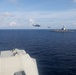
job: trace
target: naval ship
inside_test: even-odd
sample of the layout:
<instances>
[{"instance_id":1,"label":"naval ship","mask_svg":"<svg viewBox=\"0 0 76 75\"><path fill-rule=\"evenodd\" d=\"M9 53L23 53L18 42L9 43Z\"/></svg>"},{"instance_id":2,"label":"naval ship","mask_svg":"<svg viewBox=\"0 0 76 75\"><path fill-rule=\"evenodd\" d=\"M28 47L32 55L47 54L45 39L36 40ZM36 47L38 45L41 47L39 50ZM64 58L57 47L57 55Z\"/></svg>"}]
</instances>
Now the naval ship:
<instances>
[{"instance_id":1,"label":"naval ship","mask_svg":"<svg viewBox=\"0 0 76 75\"><path fill-rule=\"evenodd\" d=\"M39 75L38 73L37 62L36 64L36 59L35 59L31 57L30 56L29 54L24 51L26 50L15 49L13 50L0 51L0 75Z\"/></svg>"},{"instance_id":2,"label":"naval ship","mask_svg":"<svg viewBox=\"0 0 76 75\"><path fill-rule=\"evenodd\" d=\"M67 30L63 25L62 29L59 29L53 31L60 32L67 32Z\"/></svg>"},{"instance_id":3,"label":"naval ship","mask_svg":"<svg viewBox=\"0 0 76 75\"><path fill-rule=\"evenodd\" d=\"M53 32L75 32L71 30L67 30L64 26L60 29L50 30Z\"/></svg>"}]
</instances>

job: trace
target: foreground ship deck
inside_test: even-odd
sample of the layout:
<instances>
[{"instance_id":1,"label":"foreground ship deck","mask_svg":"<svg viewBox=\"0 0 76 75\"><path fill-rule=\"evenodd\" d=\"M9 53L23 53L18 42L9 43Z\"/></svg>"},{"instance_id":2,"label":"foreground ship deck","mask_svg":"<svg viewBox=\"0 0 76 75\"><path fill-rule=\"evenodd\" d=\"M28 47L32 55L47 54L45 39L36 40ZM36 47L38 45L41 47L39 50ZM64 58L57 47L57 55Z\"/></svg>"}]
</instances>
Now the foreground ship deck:
<instances>
[{"instance_id":1,"label":"foreground ship deck","mask_svg":"<svg viewBox=\"0 0 76 75\"><path fill-rule=\"evenodd\" d=\"M36 61L35 59L30 57L29 54L27 54L24 50L14 49L16 50L12 50L2 51L0 53L0 75L39 75L38 72Z\"/></svg>"}]
</instances>

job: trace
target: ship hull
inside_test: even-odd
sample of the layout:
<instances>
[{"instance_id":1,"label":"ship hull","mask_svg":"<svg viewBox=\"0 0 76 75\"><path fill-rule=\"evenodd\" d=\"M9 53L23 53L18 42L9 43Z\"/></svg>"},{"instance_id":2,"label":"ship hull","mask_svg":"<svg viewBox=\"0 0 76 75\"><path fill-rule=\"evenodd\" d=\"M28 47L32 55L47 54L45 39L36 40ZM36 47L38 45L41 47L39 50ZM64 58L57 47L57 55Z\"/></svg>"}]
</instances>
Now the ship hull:
<instances>
[{"instance_id":1,"label":"ship hull","mask_svg":"<svg viewBox=\"0 0 76 75\"><path fill-rule=\"evenodd\" d=\"M75 32L72 30L51 30L51 32Z\"/></svg>"}]
</instances>

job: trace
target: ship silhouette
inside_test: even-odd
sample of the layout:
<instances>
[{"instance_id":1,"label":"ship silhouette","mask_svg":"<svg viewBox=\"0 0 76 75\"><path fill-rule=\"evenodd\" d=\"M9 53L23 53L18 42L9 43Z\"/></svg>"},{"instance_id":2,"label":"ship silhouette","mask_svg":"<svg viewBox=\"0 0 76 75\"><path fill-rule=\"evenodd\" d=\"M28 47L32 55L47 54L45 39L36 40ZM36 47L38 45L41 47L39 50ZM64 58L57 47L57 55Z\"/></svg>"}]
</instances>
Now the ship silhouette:
<instances>
[{"instance_id":1,"label":"ship silhouette","mask_svg":"<svg viewBox=\"0 0 76 75\"><path fill-rule=\"evenodd\" d=\"M64 24L63 27L60 29L51 30L51 31L56 32L75 32L73 30L69 30L64 27Z\"/></svg>"}]
</instances>

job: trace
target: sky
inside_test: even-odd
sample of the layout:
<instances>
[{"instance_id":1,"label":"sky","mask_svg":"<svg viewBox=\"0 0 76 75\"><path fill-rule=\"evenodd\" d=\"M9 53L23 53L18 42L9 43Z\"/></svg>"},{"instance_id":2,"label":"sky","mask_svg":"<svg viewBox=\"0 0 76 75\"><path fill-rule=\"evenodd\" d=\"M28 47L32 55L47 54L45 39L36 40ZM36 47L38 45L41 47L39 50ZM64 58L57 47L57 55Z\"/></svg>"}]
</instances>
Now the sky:
<instances>
[{"instance_id":1,"label":"sky","mask_svg":"<svg viewBox=\"0 0 76 75\"><path fill-rule=\"evenodd\" d=\"M0 29L48 29L46 28L51 27L51 29L58 29L62 28L63 24L67 29L76 29L76 0L0 0ZM31 24L39 24L42 26L40 27L35 27Z\"/></svg>"}]
</instances>

